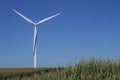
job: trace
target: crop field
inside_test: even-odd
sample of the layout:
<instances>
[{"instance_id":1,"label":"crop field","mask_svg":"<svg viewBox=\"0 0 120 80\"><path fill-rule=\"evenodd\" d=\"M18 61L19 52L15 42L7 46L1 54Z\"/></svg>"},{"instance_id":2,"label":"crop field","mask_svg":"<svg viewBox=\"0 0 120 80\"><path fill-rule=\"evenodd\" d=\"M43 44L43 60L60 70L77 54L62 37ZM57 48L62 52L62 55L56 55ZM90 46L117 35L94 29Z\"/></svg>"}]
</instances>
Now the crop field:
<instances>
[{"instance_id":1,"label":"crop field","mask_svg":"<svg viewBox=\"0 0 120 80\"><path fill-rule=\"evenodd\" d=\"M115 61L113 60L107 59L109 60L105 60L90 58L92 59L86 60L88 61L82 60L75 65L71 65L66 68L42 68L34 69L36 70L30 68L16 69L0 69L0 80L120 80L120 60Z\"/></svg>"},{"instance_id":2,"label":"crop field","mask_svg":"<svg viewBox=\"0 0 120 80\"><path fill-rule=\"evenodd\" d=\"M25 79L30 80L36 79L34 80L36 80L37 77L37 79L38 80L41 78L38 79L38 77L39 77L44 74L52 72L55 72L56 70L59 71L63 70L65 68L39 68L35 69L31 68L1 68L0 71L0 80L27 80Z\"/></svg>"}]
</instances>

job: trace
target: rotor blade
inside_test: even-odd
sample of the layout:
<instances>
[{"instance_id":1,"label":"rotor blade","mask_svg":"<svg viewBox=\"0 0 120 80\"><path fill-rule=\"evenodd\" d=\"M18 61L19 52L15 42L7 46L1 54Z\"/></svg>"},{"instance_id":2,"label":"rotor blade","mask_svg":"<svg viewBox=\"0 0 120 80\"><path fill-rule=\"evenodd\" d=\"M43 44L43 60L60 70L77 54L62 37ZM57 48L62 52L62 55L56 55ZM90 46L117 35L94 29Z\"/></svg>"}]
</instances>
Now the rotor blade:
<instances>
[{"instance_id":1,"label":"rotor blade","mask_svg":"<svg viewBox=\"0 0 120 80\"><path fill-rule=\"evenodd\" d=\"M34 22L26 17L24 16L20 13L14 9L13 10L13 11L23 18L30 23L34 24Z\"/></svg>"},{"instance_id":2,"label":"rotor blade","mask_svg":"<svg viewBox=\"0 0 120 80\"><path fill-rule=\"evenodd\" d=\"M61 14L59 13L57 14L56 14L47 18L44 19L38 22L37 25L44 22L57 16Z\"/></svg>"},{"instance_id":3,"label":"rotor blade","mask_svg":"<svg viewBox=\"0 0 120 80\"><path fill-rule=\"evenodd\" d=\"M37 30L35 25L34 29L34 33L33 46L33 52L35 52L37 44Z\"/></svg>"}]
</instances>

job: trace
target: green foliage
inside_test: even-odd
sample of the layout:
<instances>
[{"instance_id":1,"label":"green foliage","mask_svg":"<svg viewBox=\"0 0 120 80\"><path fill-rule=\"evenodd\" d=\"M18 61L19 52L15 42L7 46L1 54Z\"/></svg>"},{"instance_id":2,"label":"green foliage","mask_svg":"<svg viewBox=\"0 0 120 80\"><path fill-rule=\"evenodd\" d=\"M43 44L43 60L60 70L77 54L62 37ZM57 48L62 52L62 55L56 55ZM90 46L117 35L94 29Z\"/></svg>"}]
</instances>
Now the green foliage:
<instances>
[{"instance_id":1,"label":"green foliage","mask_svg":"<svg viewBox=\"0 0 120 80\"><path fill-rule=\"evenodd\" d=\"M50 69L52 68L44 69L35 69L37 70L31 69L0 69L0 80L120 80L120 60L116 61L108 59L109 60L104 60L92 58L88 60L89 61L82 60L77 64L73 66L74 65L72 65L67 68L54 68Z\"/></svg>"},{"instance_id":2,"label":"green foliage","mask_svg":"<svg viewBox=\"0 0 120 80\"><path fill-rule=\"evenodd\" d=\"M70 67L65 74L66 79L64 80L120 80L120 69L119 71L120 67L120 63L119 65L120 62L115 61L117 62L115 62L111 60L105 60L107 61L99 60L101 59L96 60L93 58L88 61L82 61L78 64L73 67Z\"/></svg>"}]
</instances>

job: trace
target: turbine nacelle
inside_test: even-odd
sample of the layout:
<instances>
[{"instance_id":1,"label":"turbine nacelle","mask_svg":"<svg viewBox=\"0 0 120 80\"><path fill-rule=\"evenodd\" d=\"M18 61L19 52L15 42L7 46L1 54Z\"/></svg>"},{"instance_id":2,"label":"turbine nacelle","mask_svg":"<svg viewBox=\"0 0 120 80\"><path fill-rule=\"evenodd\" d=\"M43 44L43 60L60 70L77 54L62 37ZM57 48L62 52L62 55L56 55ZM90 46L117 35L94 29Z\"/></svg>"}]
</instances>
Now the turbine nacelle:
<instances>
[{"instance_id":1,"label":"turbine nacelle","mask_svg":"<svg viewBox=\"0 0 120 80\"><path fill-rule=\"evenodd\" d=\"M38 26L37 23L32 24L37 27Z\"/></svg>"}]
</instances>

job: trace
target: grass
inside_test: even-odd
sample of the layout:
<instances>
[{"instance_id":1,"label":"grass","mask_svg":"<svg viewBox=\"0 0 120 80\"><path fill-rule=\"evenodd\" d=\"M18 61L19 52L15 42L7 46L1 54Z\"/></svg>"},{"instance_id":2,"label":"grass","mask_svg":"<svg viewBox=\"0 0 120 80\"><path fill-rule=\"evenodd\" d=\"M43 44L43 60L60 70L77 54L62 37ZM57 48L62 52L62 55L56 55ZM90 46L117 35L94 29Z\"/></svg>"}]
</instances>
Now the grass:
<instances>
[{"instance_id":1,"label":"grass","mask_svg":"<svg viewBox=\"0 0 120 80\"><path fill-rule=\"evenodd\" d=\"M75 65L70 65L69 67L65 68L51 68L43 69L45 68L41 69L40 67L40 69L36 69L36 71L34 71L34 69L0 69L0 80L120 80L120 60L116 61L108 59L109 60L104 60L92 58L87 61L83 60L82 60ZM34 73L36 72L36 76Z\"/></svg>"}]
</instances>

